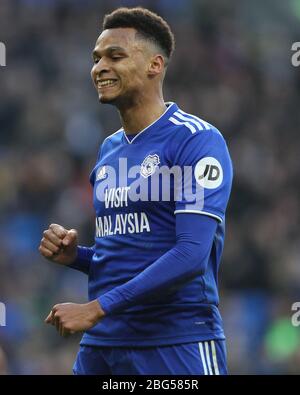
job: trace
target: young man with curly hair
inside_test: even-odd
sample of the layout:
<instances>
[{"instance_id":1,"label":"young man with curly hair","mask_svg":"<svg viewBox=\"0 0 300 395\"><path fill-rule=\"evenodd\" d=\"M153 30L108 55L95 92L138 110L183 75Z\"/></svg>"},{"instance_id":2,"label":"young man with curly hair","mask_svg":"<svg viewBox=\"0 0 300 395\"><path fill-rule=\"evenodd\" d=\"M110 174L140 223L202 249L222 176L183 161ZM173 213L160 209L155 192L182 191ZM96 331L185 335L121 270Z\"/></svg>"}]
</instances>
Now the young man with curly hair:
<instances>
[{"instance_id":1,"label":"young man with curly hair","mask_svg":"<svg viewBox=\"0 0 300 395\"><path fill-rule=\"evenodd\" d=\"M91 74L100 102L114 105L119 112L122 128L104 140L90 178L94 191L94 206L96 214L95 244L92 248L77 246L77 231L54 223L45 231L40 247L41 254L52 261L87 273L89 277L89 302L84 304L66 303L55 305L45 321L54 325L61 335L84 331L74 369L74 374L226 374L226 349L221 317L218 308L219 301L217 277L224 241L225 212L230 193L232 180L232 165L224 138L215 127L196 116L183 112L175 103L163 101L163 80L174 49L174 38L169 26L161 17L146 9L138 8L119 8L104 18L103 30L96 42L93 54L94 63Z\"/></svg>"}]
</instances>

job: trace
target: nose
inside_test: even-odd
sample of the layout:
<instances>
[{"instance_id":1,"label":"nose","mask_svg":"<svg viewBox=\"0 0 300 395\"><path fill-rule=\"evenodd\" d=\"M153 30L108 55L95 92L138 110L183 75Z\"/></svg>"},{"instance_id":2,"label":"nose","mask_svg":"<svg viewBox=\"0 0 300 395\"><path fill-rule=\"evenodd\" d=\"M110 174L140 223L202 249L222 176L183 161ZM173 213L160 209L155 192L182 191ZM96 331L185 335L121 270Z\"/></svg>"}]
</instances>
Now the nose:
<instances>
[{"instance_id":1,"label":"nose","mask_svg":"<svg viewBox=\"0 0 300 395\"><path fill-rule=\"evenodd\" d=\"M99 76L106 73L110 71L110 68L105 59L106 58L102 58L96 63L95 63L92 69L92 74L94 77Z\"/></svg>"}]
</instances>

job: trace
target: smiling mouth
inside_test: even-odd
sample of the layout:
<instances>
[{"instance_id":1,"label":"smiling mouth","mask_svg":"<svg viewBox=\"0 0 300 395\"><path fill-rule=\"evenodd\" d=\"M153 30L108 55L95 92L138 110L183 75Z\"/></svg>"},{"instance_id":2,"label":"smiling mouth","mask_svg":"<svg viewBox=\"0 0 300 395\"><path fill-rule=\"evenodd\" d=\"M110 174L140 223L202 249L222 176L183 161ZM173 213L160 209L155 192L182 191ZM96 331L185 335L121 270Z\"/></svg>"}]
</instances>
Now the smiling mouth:
<instances>
[{"instance_id":1,"label":"smiling mouth","mask_svg":"<svg viewBox=\"0 0 300 395\"><path fill-rule=\"evenodd\" d=\"M117 80L110 79L106 79L108 80L97 81L97 85L98 89L110 88L111 87L115 86L117 84Z\"/></svg>"}]
</instances>

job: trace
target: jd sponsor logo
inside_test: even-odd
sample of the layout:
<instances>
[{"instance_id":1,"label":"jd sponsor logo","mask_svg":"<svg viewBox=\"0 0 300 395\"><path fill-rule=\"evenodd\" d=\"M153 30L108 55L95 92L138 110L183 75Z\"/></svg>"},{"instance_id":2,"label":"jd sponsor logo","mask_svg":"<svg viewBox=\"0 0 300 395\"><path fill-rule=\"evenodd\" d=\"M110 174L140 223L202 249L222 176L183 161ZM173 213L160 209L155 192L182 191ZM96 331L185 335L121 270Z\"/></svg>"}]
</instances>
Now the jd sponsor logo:
<instances>
[{"instance_id":1,"label":"jd sponsor logo","mask_svg":"<svg viewBox=\"0 0 300 395\"><path fill-rule=\"evenodd\" d=\"M205 157L198 162L195 168L194 173L197 182L201 187L205 188L212 189L216 188L220 186L223 180L223 170L221 165L218 160L212 157Z\"/></svg>"}]
</instances>

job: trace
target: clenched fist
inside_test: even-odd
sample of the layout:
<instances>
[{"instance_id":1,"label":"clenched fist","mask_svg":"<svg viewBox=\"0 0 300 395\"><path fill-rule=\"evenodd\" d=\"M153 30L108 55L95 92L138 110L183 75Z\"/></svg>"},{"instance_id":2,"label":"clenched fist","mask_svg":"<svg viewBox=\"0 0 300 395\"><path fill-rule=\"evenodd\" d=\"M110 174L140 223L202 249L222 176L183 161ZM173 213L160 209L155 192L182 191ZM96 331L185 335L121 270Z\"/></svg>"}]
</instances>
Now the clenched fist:
<instances>
[{"instance_id":1,"label":"clenched fist","mask_svg":"<svg viewBox=\"0 0 300 395\"><path fill-rule=\"evenodd\" d=\"M48 229L43 232L43 237L40 244L39 249L40 253L46 258L50 260L59 264L65 265L69 265L76 259L77 253L77 248L78 238L77 231L74 229L68 230L60 225L56 224L51 224Z\"/></svg>"}]
</instances>

